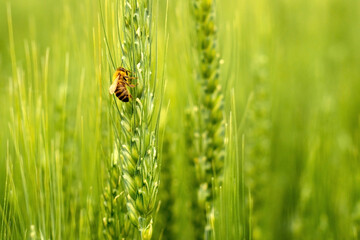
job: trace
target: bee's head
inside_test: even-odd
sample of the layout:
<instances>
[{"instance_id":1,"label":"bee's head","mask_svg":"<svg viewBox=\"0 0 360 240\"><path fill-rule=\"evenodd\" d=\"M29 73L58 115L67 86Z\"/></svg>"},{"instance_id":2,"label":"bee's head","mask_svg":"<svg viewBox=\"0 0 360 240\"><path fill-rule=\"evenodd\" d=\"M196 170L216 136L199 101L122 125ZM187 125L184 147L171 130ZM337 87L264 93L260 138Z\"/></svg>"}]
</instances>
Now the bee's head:
<instances>
[{"instance_id":1,"label":"bee's head","mask_svg":"<svg viewBox=\"0 0 360 240\"><path fill-rule=\"evenodd\" d=\"M116 69L118 70L116 71L117 73L118 74L122 76L127 76L130 72L131 71L124 69L126 68L120 67Z\"/></svg>"}]
</instances>

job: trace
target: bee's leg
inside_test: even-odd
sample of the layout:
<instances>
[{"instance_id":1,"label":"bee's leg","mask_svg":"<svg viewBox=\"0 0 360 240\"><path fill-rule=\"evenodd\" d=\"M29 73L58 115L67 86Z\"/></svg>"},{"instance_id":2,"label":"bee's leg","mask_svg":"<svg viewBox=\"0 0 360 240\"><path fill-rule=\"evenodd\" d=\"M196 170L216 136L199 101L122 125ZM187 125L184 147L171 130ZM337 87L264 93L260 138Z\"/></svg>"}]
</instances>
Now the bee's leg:
<instances>
[{"instance_id":1,"label":"bee's leg","mask_svg":"<svg viewBox=\"0 0 360 240\"><path fill-rule=\"evenodd\" d=\"M138 83L135 83L135 86L134 84L130 87L134 87L138 85ZM131 80L136 79L138 79L136 77L132 77ZM132 84L132 81L131 82Z\"/></svg>"},{"instance_id":2,"label":"bee's leg","mask_svg":"<svg viewBox=\"0 0 360 240\"><path fill-rule=\"evenodd\" d=\"M138 84L134 85L127 82L125 82L126 85L130 87L134 87Z\"/></svg>"},{"instance_id":3,"label":"bee's leg","mask_svg":"<svg viewBox=\"0 0 360 240\"><path fill-rule=\"evenodd\" d=\"M134 79L138 79L135 77L128 77L127 79L130 81Z\"/></svg>"},{"instance_id":4,"label":"bee's leg","mask_svg":"<svg viewBox=\"0 0 360 240\"><path fill-rule=\"evenodd\" d=\"M124 76L125 79L129 81L133 80L134 79L138 79L135 77Z\"/></svg>"}]
</instances>

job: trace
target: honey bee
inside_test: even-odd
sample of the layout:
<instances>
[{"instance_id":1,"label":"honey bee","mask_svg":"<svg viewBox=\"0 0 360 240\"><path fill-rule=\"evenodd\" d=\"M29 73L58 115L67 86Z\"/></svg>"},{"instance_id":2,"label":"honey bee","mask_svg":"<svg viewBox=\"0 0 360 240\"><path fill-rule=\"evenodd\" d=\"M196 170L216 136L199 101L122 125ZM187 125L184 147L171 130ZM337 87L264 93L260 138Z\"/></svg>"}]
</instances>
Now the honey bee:
<instances>
[{"instance_id":1,"label":"honey bee","mask_svg":"<svg viewBox=\"0 0 360 240\"><path fill-rule=\"evenodd\" d=\"M130 83L130 80L135 79L135 77L130 77L129 75L130 71L122 67L118 67L116 71L113 76L113 82L109 89L109 94L113 94L115 93L118 99L124 102L129 102L129 99L133 97L131 95L126 87L127 86L132 87L136 87Z\"/></svg>"}]
</instances>

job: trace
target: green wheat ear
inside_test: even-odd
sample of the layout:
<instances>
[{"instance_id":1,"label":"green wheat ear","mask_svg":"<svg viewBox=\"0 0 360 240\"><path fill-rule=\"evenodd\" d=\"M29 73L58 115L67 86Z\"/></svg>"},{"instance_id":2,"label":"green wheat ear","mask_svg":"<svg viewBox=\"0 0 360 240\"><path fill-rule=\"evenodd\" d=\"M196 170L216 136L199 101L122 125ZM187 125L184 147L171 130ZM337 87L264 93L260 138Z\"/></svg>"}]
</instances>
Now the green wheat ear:
<instances>
[{"instance_id":1,"label":"green wheat ear","mask_svg":"<svg viewBox=\"0 0 360 240\"><path fill-rule=\"evenodd\" d=\"M128 103L118 103L116 98L114 103L119 115L120 126L119 141L121 144L119 147L121 172L121 183L124 191L127 213L130 221L139 232L142 239L151 239L153 230L154 212L157 202L160 169L158 155L158 125L156 121L159 116L159 112L153 112L155 107L152 77L151 72L151 17L151 1L144 0L138 1L123 0L122 3L122 13L120 22L123 23L123 35L121 40L122 62L122 66L132 71L136 78L136 87L130 90L133 97Z\"/></svg>"},{"instance_id":2,"label":"green wheat ear","mask_svg":"<svg viewBox=\"0 0 360 240\"><path fill-rule=\"evenodd\" d=\"M224 139L225 135L224 120L224 102L221 86L219 83L219 54L217 48L217 38L216 34L214 0L192 0L192 11L195 24L196 34L195 48L196 75L197 82L201 85L200 97L197 108L197 113L191 110L188 113L189 122L194 122L194 127L191 134L196 142L192 147L195 146L193 159L195 166L198 185L198 191L197 198L199 207L206 213L206 220L204 218L205 238L210 238L214 230L214 197L213 190L222 185L223 179L224 153ZM197 238L202 238L201 235Z\"/></svg>"}]
</instances>

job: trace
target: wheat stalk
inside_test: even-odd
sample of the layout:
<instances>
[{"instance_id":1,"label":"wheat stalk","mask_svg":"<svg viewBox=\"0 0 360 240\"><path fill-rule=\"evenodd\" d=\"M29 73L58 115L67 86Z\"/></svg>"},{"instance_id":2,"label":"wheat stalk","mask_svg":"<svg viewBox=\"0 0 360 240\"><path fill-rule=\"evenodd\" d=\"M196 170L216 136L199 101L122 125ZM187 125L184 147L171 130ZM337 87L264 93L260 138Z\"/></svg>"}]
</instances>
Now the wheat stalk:
<instances>
[{"instance_id":1,"label":"wheat stalk","mask_svg":"<svg viewBox=\"0 0 360 240\"><path fill-rule=\"evenodd\" d=\"M252 197L248 206L251 212L252 221L247 232L255 239L262 239L262 225L259 213L263 207L262 199L265 199L264 191L265 189L267 178L267 170L269 165L270 143L270 135L271 125L270 114L271 106L269 92L267 66L267 60L265 56L259 55L255 60L253 68L253 100L250 106L248 118L247 135L247 154L245 164L246 186L251 193Z\"/></svg>"},{"instance_id":2,"label":"wheat stalk","mask_svg":"<svg viewBox=\"0 0 360 240\"><path fill-rule=\"evenodd\" d=\"M174 188L173 165L175 151L177 146L174 142L175 136L169 131L164 135L162 141L163 144L161 154L162 165L161 170L161 177L162 183L159 190L160 208L156 218L156 225L157 230L154 234L154 239L174 239L175 235L174 233L175 217L173 208L174 208L175 199ZM164 132L166 131L163 123L161 127Z\"/></svg>"}]
</instances>

